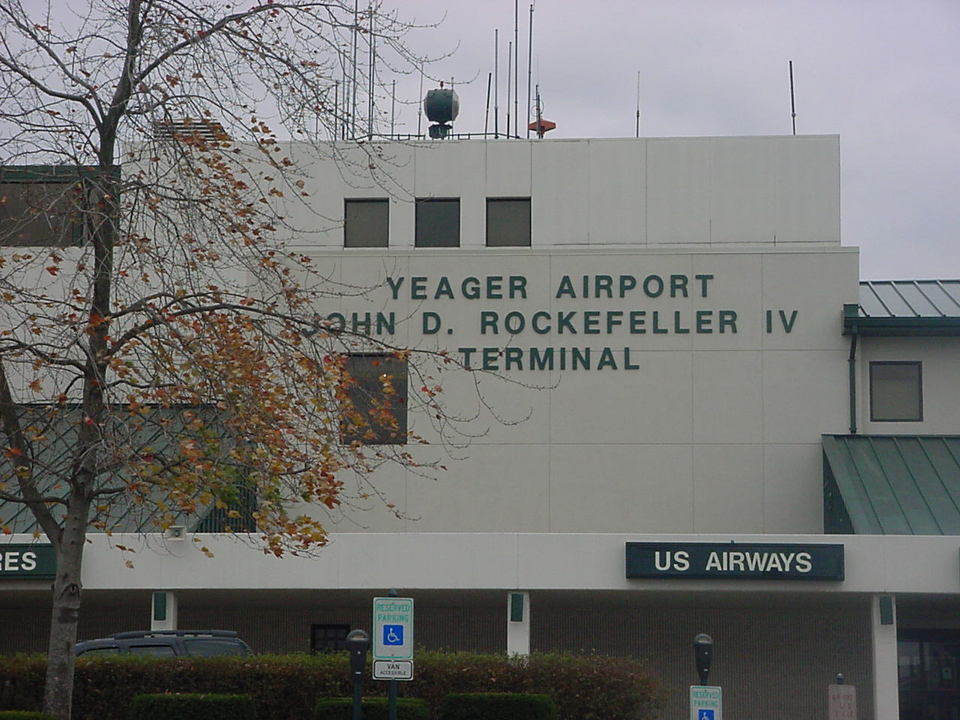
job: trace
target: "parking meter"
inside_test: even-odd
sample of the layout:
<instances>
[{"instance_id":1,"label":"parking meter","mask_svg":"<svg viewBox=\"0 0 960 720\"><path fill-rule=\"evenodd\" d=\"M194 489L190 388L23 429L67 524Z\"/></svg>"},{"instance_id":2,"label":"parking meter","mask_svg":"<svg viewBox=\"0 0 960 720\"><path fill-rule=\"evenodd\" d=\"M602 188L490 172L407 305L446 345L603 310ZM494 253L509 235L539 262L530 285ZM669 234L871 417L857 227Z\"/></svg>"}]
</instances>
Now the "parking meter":
<instances>
[{"instance_id":1,"label":"parking meter","mask_svg":"<svg viewBox=\"0 0 960 720\"><path fill-rule=\"evenodd\" d=\"M713 642L711 637L703 632L695 636L693 645L695 653L695 659L701 686L706 686L711 665L712 659Z\"/></svg>"},{"instance_id":2,"label":"parking meter","mask_svg":"<svg viewBox=\"0 0 960 720\"><path fill-rule=\"evenodd\" d=\"M345 646L349 652L350 664L350 673L353 683L352 720L361 720L362 716L361 704L362 700L362 683L366 662L366 656L370 643L370 638L367 632L357 629L350 632L345 639Z\"/></svg>"},{"instance_id":3,"label":"parking meter","mask_svg":"<svg viewBox=\"0 0 960 720\"><path fill-rule=\"evenodd\" d=\"M350 654L350 667L351 677L355 679L362 677L365 670L366 656L370 643L370 637L363 629L355 629L348 634L345 640L345 645Z\"/></svg>"}]
</instances>

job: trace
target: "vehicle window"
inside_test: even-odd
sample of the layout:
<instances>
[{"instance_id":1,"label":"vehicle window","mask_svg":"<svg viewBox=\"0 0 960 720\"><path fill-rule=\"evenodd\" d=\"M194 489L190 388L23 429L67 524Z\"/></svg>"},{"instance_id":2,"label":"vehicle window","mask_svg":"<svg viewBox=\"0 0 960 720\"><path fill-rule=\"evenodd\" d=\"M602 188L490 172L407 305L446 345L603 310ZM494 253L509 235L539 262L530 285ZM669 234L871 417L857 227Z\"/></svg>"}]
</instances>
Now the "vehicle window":
<instances>
[{"instance_id":1,"label":"vehicle window","mask_svg":"<svg viewBox=\"0 0 960 720\"><path fill-rule=\"evenodd\" d=\"M169 645L135 645L131 644L129 647L130 654L143 656L164 657L172 657L176 655L173 647Z\"/></svg>"},{"instance_id":2,"label":"vehicle window","mask_svg":"<svg viewBox=\"0 0 960 720\"><path fill-rule=\"evenodd\" d=\"M187 655L192 656L211 656L234 655L244 655L249 653L248 649L238 642L234 640L211 638L188 638L184 640Z\"/></svg>"},{"instance_id":3,"label":"vehicle window","mask_svg":"<svg viewBox=\"0 0 960 720\"><path fill-rule=\"evenodd\" d=\"M119 647L115 646L107 646L101 647L87 649L78 654L85 656L115 655L120 653Z\"/></svg>"}]
</instances>

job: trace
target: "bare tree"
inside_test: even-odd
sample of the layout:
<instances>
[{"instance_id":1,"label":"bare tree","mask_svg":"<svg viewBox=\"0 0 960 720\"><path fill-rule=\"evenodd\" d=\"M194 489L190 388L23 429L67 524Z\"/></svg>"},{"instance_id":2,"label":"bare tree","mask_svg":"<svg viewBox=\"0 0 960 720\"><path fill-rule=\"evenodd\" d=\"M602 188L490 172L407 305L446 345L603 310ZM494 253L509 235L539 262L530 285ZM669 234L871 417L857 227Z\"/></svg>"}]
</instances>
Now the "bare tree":
<instances>
[{"instance_id":1,"label":"bare tree","mask_svg":"<svg viewBox=\"0 0 960 720\"><path fill-rule=\"evenodd\" d=\"M379 6L357 12L356 3L256 0L251 4L221 0L98 0L50 2L0 0L0 276L0 497L0 522L25 509L53 545L57 558L44 711L65 720L70 714L84 539L89 529L164 529L189 517L218 513L220 530L254 531L268 553L304 552L325 542L322 517L290 509L304 503L335 509L353 493L377 492L373 488L345 489L341 471L361 476L385 461L418 468L398 409L417 405L446 430L453 421L438 400L438 371L453 362L443 353L388 346L326 326L315 315L319 302L352 289L335 286L285 241L297 231L283 215L284 203L305 201L302 178L284 140L302 137L324 160L346 162L342 143L324 142L373 133L355 122L356 93L378 92L352 54L358 37L394 68L423 66L404 46L405 24ZM349 366L346 354L375 352L364 373ZM377 159L373 144L359 142L362 169Z\"/></svg>"}]
</instances>

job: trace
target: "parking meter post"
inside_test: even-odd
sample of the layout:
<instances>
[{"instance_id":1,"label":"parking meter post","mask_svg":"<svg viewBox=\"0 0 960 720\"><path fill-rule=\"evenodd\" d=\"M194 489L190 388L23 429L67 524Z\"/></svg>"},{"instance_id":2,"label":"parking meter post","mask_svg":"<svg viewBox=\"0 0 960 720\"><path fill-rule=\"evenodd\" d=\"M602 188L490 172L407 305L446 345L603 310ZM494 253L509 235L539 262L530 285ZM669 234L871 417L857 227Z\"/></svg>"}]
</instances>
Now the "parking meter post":
<instances>
[{"instance_id":1,"label":"parking meter post","mask_svg":"<svg viewBox=\"0 0 960 720\"><path fill-rule=\"evenodd\" d=\"M349 653L350 665L350 672L353 685L353 697L352 720L362 720L362 683L366 661L366 656L370 643L370 637L365 631L357 629L350 632L346 637L345 644Z\"/></svg>"}]
</instances>

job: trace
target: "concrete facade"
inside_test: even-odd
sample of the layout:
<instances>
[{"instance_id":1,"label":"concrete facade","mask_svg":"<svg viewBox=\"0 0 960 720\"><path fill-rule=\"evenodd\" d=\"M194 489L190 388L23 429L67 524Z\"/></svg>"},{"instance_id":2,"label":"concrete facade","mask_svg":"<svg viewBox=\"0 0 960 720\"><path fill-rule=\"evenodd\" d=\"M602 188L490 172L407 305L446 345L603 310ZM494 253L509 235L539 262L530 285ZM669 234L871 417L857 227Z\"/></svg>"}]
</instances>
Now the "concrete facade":
<instances>
[{"instance_id":1,"label":"concrete facade","mask_svg":"<svg viewBox=\"0 0 960 720\"><path fill-rule=\"evenodd\" d=\"M858 687L860 718L898 719L898 629L960 630L960 541L951 536L825 536L821 435L849 432L849 338L842 335L842 306L858 302L858 251L840 245L839 144L836 136L565 141L451 141L423 146L384 144L375 169L350 153L338 164L289 149L307 168L307 202L286 201L289 222L303 231L292 239L330 281L357 291L333 299L317 313L349 327L370 325L371 336L389 344L445 351L481 373L442 376L447 406L469 418L459 436L441 435L425 413L411 406L408 427L430 444L407 447L419 461L442 461L450 470L435 477L388 469L371 479L397 513L377 499L357 500L350 511L329 516L333 541L314 559L273 560L233 538L203 537L216 556L209 560L187 539L95 537L86 554L84 635L91 636L145 625L152 591L174 593L180 627L229 624L261 651L309 650L311 624L369 625L370 599L393 587L416 598L418 645L491 651L593 650L646 658L670 694L665 717L684 716L687 686L696 680L690 643L698 631L712 634L717 646L714 680L723 686L728 717L825 718L828 685L839 671ZM955 338L864 338L855 365L858 421L862 433L949 434L960 430L960 346ZM842 544L843 580L631 579L624 574L625 543ZM868 363L877 360L923 361L923 422L870 423ZM531 247L486 248L486 201L491 198L531 198ZM385 199L389 204L389 243L386 248L344 249L344 199ZM417 198L459 198L460 248L415 247ZM21 628L42 627L43 587L8 582L0 606L24 619ZM526 612L521 626L504 618L510 591L523 593ZM2 649L37 649L27 630L14 630ZM139 548L133 555L110 548L117 544Z\"/></svg>"}]
</instances>

